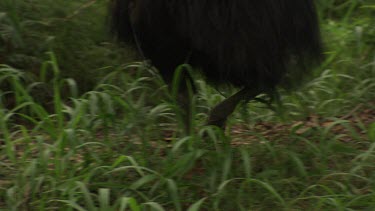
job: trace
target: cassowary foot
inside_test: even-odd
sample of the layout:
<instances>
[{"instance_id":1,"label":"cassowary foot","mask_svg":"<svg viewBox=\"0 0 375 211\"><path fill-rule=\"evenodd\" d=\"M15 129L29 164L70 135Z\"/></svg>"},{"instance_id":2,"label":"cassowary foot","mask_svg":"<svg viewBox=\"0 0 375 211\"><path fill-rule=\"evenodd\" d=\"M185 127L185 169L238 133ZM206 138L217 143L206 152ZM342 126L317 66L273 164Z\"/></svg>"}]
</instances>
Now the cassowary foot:
<instances>
[{"instance_id":1,"label":"cassowary foot","mask_svg":"<svg viewBox=\"0 0 375 211\"><path fill-rule=\"evenodd\" d=\"M224 130L226 126L226 122L227 118L218 118L220 119L213 117L210 116L206 124L206 125L215 126Z\"/></svg>"},{"instance_id":2,"label":"cassowary foot","mask_svg":"<svg viewBox=\"0 0 375 211\"><path fill-rule=\"evenodd\" d=\"M211 112L210 113L207 123L207 125L213 125L218 127L222 129L225 129L227 119L230 114L232 114L239 102L243 100L248 100L252 98L253 98L261 92L258 90L254 90L246 88L244 88L232 96L226 99L213 108Z\"/></svg>"},{"instance_id":3,"label":"cassowary foot","mask_svg":"<svg viewBox=\"0 0 375 211\"><path fill-rule=\"evenodd\" d=\"M233 111L236 105L234 105L229 99L231 98L229 98L225 100L212 109L209 115L206 125L217 126L217 127L222 129L225 130L227 118Z\"/></svg>"}]
</instances>

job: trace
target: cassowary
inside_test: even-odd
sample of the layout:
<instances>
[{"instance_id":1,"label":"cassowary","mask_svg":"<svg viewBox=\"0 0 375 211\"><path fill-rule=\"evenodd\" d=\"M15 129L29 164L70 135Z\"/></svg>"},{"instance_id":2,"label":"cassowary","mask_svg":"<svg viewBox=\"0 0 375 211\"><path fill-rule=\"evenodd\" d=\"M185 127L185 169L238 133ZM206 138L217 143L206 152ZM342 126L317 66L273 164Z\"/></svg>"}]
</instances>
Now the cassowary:
<instances>
[{"instance_id":1,"label":"cassowary","mask_svg":"<svg viewBox=\"0 0 375 211\"><path fill-rule=\"evenodd\" d=\"M171 83L176 67L186 62L196 69L200 70L206 79L213 84L232 84L241 90L225 100L212 109L208 119L208 124L224 127L227 118L233 111L238 103L243 100L249 100L262 93L272 93L277 86L293 83L309 72L321 60L322 52L319 26L313 0L112 0L110 7L112 31L119 40L138 47L140 52L156 67L167 83ZM183 80L179 86L181 95L188 95L186 83L192 80L188 73L183 73ZM181 100L182 105L189 102Z\"/></svg>"}]
</instances>

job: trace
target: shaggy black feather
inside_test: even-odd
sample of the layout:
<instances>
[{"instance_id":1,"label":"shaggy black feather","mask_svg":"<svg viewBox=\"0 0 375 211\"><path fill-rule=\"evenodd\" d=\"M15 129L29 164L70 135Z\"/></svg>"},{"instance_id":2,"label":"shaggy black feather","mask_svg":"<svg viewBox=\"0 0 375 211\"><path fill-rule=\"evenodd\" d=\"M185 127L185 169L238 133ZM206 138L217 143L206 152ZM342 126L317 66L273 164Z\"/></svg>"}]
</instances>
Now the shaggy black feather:
<instances>
[{"instance_id":1,"label":"shaggy black feather","mask_svg":"<svg viewBox=\"0 0 375 211\"><path fill-rule=\"evenodd\" d=\"M322 54L320 36L313 0L183 0L112 0L112 30L120 40L134 44L133 29L146 57L150 59L164 76L168 78L179 64L185 63L190 54L188 63L200 68L209 81L216 83L228 83L241 87L275 87L292 70L296 70L303 75L312 69L311 65L320 60Z\"/></svg>"},{"instance_id":2,"label":"shaggy black feather","mask_svg":"<svg viewBox=\"0 0 375 211\"><path fill-rule=\"evenodd\" d=\"M170 82L176 67L184 62L199 68L208 81L217 84L227 83L239 87L244 87L255 92L263 92L267 90L273 90L277 86L283 84L290 84L300 80L299 76L307 75L314 64L318 64L322 55L320 32L313 0L112 0L111 8L112 20L112 30L119 40L136 45L136 39L142 52L157 68L166 81ZM244 96L239 96L237 100Z\"/></svg>"}]
</instances>

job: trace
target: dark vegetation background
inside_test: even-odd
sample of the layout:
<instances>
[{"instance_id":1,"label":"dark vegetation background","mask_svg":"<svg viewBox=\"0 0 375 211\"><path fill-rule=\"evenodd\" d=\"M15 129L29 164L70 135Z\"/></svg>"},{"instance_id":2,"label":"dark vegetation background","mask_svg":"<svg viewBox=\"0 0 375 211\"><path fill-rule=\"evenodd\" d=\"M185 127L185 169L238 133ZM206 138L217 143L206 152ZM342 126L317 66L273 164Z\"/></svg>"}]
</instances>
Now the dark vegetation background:
<instances>
[{"instance_id":1,"label":"dark vegetation background","mask_svg":"<svg viewBox=\"0 0 375 211\"><path fill-rule=\"evenodd\" d=\"M0 210L251 210L375 210L375 202L375 36L375 2L371 0L317 0L325 48L326 58L322 66L314 72L314 77L293 93L280 92L280 100L273 103L255 102L240 106L230 120L226 133L203 126L208 109L234 91L230 86L213 89L196 76L199 95L194 98L195 133L190 136L182 136L181 129L180 112L159 76L152 70L137 62L137 55L133 49L113 42L108 32L107 17L107 0L0 0ZM263 102L268 99L260 96Z\"/></svg>"}]
</instances>

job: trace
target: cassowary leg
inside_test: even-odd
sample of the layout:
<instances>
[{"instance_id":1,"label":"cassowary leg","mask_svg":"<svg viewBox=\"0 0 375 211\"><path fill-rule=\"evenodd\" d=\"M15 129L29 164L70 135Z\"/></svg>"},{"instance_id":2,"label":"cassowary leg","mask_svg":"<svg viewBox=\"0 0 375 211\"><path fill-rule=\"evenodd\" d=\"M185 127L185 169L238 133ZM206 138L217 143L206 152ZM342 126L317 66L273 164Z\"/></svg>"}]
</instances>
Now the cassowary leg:
<instances>
[{"instance_id":1,"label":"cassowary leg","mask_svg":"<svg viewBox=\"0 0 375 211\"><path fill-rule=\"evenodd\" d=\"M256 89L244 88L238 92L230 97L226 99L217 105L211 110L207 123L207 125L212 125L217 126L223 129L225 128L225 124L228 116L233 113L234 110L241 100L249 100L255 97L262 92Z\"/></svg>"},{"instance_id":2,"label":"cassowary leg","mask_svg":"<svg viewBox=\"0 0 375 211\"><path fill-rule=\"evenodd\" d=\"M180 76L180 81L179 79L177 83L175 83L173 77L164 76L164 80L166 81L175 100L180 109L180 120L182 121L184 129L184 133L186 134L190 134L191 133L192 125L192 107L191 103L192 101L192 97L196 92L196 88L193 81L192 77L187 72L183 71Z\"/></svg>"},{"instance_id":3,"label":"cassowary leg","mask_svg":"<svg viewBox=\"0 0 375 211\"><path fill-rule=\"evenodd\" d=\"M191 95L194 93L188 93L190 92L186 89L178 93L177 100L178 106L180 107L181 111L180 113L181 117L180 117L183 124L184 130L184 132L186 135L191 133L192 125L192 114Z\"/></svg>"}]
</instances>

